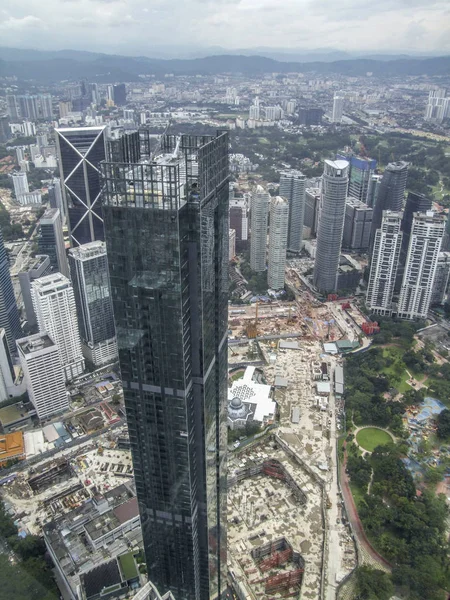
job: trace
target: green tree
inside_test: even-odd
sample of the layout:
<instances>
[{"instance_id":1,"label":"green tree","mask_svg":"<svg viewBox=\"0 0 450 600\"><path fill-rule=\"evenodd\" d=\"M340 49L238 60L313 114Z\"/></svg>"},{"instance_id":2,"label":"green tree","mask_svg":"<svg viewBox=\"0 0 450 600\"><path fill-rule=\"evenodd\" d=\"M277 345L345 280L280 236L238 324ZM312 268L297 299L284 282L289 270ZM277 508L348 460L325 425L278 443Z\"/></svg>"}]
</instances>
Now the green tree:
<instances>
[{"instance_id":1,"label":"green tree","mask_svg":"<svg viewBox=\"0 0 450 600\"><path fill-rule=\"evenodd\" d=\"M384 572L365 565L364 565L356 569L356 577L355 600L389 600L395 591L391 580L388 574Z\"/></svg>"},{"instance_id":2,"label":"green tree","mask_svg":"<svg viewBox=\"0 0 450 600\"><path fill-rule=\"evenodd\" d=\"M446 439L450 437L450 410L445 409L437 416L437 433L438 437L442 439Z\"/></svg>"}]
</instances>

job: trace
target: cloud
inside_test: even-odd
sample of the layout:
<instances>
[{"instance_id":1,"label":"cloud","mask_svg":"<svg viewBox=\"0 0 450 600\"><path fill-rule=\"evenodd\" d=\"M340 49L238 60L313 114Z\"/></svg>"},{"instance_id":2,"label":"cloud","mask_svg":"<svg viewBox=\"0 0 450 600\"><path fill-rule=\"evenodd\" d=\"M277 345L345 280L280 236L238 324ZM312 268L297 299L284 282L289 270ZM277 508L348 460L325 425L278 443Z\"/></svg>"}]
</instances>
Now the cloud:
<instances>
[{"instance_id":1,"label":"cloud","mask_svg":"<svg viewBox=\"0 0 450 600\"><path fill-rule=\"evenodd\" d=\"M393 52L408 48L418 51L450 52L448 0L378 0L377 4L356 0L246 0L186 0L175 2L164 0L44 0L15 0L0 15L1 43L5 46L35 47L41 49L69 48L128 54L150 55L159 46L197 50L202 47L219 46L226 48L278 47L287 50L303 49L307 51L326 46L345 50L384 51Z\"/></svg>"},{"instance_id":2,"label":"cloud","mask_svg":"<svg viewBox=\"0 0 450 600\"><path fill-rule=\"evenodd\" d=\"M21 31L28 30L37 28L40 29L46 29L46 25L43 20L38 17L32 15L28 15L21 18L16 18L12 16L3 21L0 21L0 30Z\"/></svg>"}]
</instances>

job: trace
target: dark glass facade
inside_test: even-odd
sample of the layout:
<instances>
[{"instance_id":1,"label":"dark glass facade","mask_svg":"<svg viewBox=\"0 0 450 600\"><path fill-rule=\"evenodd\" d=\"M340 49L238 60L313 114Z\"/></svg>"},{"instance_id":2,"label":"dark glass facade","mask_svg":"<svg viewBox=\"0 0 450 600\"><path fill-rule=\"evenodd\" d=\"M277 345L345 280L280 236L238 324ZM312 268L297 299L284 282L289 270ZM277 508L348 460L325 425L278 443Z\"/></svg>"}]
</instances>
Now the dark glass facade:
<instances>
[{"instance_id":1,"label":"dark glass facade","mask_svg":"<svg viewBox=\"0 0 450 600\"><path fill-rule=\"evenodd\" d=\"M105 246L103 242L94 242L69 250L69 263L77 310L78 324L81 339L84 343L94 345L114 337L115 331L112 305L109 282L108 264Z\"/></svg>"},{"instance_id":2,"label":"dark glass facade","mask_svg":"<svg viewBox=\"0 0 450 600\"><path fill-rule=\"evenodd\" d=\"M104 240L104 232L100 197L101 193L101 186L99 164L106 159L105 127L84 127L86 128L56 129L56 137L66 215L68 223L72 246L76 246L97 240Z\"/></svg>"},{"instance_id":3,"label":"dark glass facade","mask_svg":"<svg viewBox=\"0 0 450 600\"><path fill-rule=\"evenodd\" d=\"M111 287L128 424L149 577L162 591L172 590L177 599L202 600L217 598L226 587L226 454L228 250L228 135L224 133L217 136L169 136L162 139L161 156L151 163L130 165L107 163L103 164L104 186L103 209Z\"/></svg>"},{"instance_id":4,"label":"dark glass facade","mask_svg":"<svg viewBox=\"0 0 450 600\"><path fill-rule=\"evenodd\" d=\"M8 258L4 244L2 233L0 228L0 328L4 328L9 350L12 354L17 352L15 340L21 338L23 334L20 324L20 319L11 278Z\"/></svg>"}]
</instances>

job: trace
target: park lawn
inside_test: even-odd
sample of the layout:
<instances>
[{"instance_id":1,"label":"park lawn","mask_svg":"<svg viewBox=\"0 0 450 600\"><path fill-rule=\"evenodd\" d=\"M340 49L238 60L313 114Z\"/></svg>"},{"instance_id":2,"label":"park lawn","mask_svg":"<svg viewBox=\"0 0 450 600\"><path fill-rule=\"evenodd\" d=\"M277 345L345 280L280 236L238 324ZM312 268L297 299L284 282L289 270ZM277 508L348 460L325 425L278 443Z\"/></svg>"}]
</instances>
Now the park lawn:
<instances>
[{"instance_id":1,"label":"park lawn","mask_svg":"<svg viewBox=\"0 0 450 600\"><path fill-rule=\"evenodd\" d=\"M270 145L270 141L265 137L259 137L258 140L259 143L263 145Z\"/></svg>"},{"instance_id":2,"label":"park lawn","mask_svg":"<svg viewBox=\"0 0 450 600\"><path fill-rule=\"evenodd\" d=\"M411 386L406 382L409 378L408 374L404 365L403 372L399 375L396 371L395 364L398 360L402 361L402 356L404 353L404 349L395 346L383 349L383 357L388 358L391 360L390 364L383 369L383 373L389 377L393 385L401 394L411 389Z\"/></svg>"},{"instance_id":3,"label":"park lawn","mask_svg":"<svg viewBox=\"0 0 450 600\"><path fill-rule=\"evenodd\" d=\"M240 371L240 372L235 373L231 376L231 380L234 381L239 380L237 379L243 378L244 374L244 371Z\"/></svg>"},{"instance_id":4,"label":"park lawn","mask_svg":"<svg viewBox=\"0 0 450 600\"><path fill-rule=\"evenodd\" d=\"M359 445L367 451L372 452L377 446L381 445L385 445L393 441L391 436L387 432L374 428L369 428L361 429L356 435L356 440Z\"/></svg>"}]
</instances>

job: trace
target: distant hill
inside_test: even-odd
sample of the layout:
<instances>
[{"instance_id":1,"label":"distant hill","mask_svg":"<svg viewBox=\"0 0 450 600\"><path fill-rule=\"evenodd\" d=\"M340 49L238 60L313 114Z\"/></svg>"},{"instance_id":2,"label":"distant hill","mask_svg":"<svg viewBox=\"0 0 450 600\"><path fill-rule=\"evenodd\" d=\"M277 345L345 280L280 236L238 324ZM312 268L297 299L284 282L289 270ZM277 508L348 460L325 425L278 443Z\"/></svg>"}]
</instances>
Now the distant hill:
<instances>
[{"instance_id":1,"label":"distant hill","mask_svg":"<svg viewBox=\"0 0 450 600\"><path fill-rule=\"evenodd\" d=\"M427 58L404 58L392 60L376 60L367 58L351 59L328 62L319 61L303 63L292 61L280 61L262 56L220 55L189 59L168 59L141 57L134 57L68 50L47 52L8 48L0 48L0 76L15 76L21 79L47 83L65 80L78 80L82 78L100 82L129 81L138 81L140 74L164 75L170 73L177 75L184 75L230 73L256 74L269 73L314 72L318 74L342 74L352 76L362 76L369 72L375 77L383 77L417 75L450 75L450 56Z\"/></svg>"}]
</instances>

